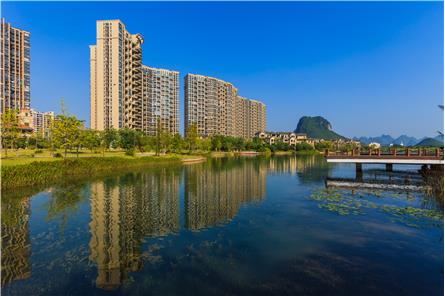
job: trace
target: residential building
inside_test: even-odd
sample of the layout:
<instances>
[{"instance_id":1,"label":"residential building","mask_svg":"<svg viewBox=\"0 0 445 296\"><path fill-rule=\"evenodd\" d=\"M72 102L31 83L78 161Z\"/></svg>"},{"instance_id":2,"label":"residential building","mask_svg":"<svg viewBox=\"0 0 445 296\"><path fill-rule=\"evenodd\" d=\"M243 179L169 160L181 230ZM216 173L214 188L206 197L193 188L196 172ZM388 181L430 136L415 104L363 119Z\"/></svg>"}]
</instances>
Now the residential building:
<instances>
[{"instance_id":1,"label":"residential building","mask_svg":"<svg viewBox=\"0 0 445 296\"><path fill-rule=\"evenodd\" d=\"M18 125L19 130L23 133L28 135L32 133L34 129L34 123L32 114L30 109L22 109L17 113Z\"/></svg>"},{"instance_id":2,"label":"residential building","mask_svg":"<svg viewBox=\"0 0 445 296\"><path fill-rule=\"evenodd\" d=\"M179 72L162 69L153 68L146 66L142 66L143 74L143 89L142 112L142 130L149 135L156 135L158 123L160 125L161 129L172 134L179 134Z\"/></svg>"},{"instance_id":3,"label":"residential building","mask_svg":"<svg viewBox=\"0 0 445 296\"><path fill-rule=\"evenodd\" d=\"M216 78L194 74L187 74L184 83L184 99L185 111L184 124L186 131L191 124L196 125L197 132L200 137L207 137L215 135L234 136L248 138L253 138L257 132L265 131L265 105L261 102L244 98L237 95L238 89L230 83Z\"/></svg>"},{"instance_id":4,"label":"residential building","mask_svg":"<svg viewBox=\"0 0 445 296\"><path fill-rule=\"evenodd\" d=\"M30 109L30 33L26 31L13 27L2 18L1 22L0 45L1 58L0 63L0 84L1 112L7 109L14 109L19 112Z\"/></svg>"},{"instance_id":5,"label":"residential building","mask_svg":"<svg viewBox=\"0 0 445 296\"><path fill-rule=\"evenodd\" d=\"M118 20L98 20L96 24L96 44L90 46L90 116L91 128L99 130L103 130L109 128L129 128L138 130L142 130L142 51L141 46L143 42L143 37L139 34L130 34L126 29L124 24Z\"/></svg>"},{"instance_id":6,"label":"residential building","mask_svg":"<svg viewBox=\"0 0 445 296\"><path fill-rule=\"evenodd\" d=\"M284 132L261 132L256 134L256 136L264 141L270 145L274 144L278 142L282 142L291 145L289 146L294 146L299 143L307 143L313 146L315 144L315 140L311 139L308 138L306 134L302 133Z\"/></svg>"},{"instance_id":7,"label":"residential building","mask_svg":"<svg viewBox=\"0 0 445 296\"><path fill-rule=\"evenodd\" d=\"M55 117L54 112L51 111L47 112L42 112L32 109L31 108L31 113L33 120L33 131L35 135L40 137L47 138L49 137L50 133L51 125Z\"/></svg>"},{"instance_id":8,"label":"residential building","mask_svg":"<svg viewBox=\"0 0 445 296\"><path fill-rule=\"evenodd\" d=\"M237 136L250 139L254 137L257 133L265 131L266 125L265 106L262 102L255 100L248 99L240 96L238 96L237 110L236 114L237 122Z\"/></svg>"},{"instance_id":9,"label":"residential building","mask_svg":"<svg viewBox=\"0 0 445 296\"><path fill-rule=\"evenodd\" d=\"M198 135L202 137L217 135L231 136L236 134L235 117L236 109L237 89L230 83L216 78L193 74L187 74L185 78L184 85L185 115L184 119L185 123L184 125L187 132L188 127L193 124L196 126Z\"/></svg>"}]
</instances>

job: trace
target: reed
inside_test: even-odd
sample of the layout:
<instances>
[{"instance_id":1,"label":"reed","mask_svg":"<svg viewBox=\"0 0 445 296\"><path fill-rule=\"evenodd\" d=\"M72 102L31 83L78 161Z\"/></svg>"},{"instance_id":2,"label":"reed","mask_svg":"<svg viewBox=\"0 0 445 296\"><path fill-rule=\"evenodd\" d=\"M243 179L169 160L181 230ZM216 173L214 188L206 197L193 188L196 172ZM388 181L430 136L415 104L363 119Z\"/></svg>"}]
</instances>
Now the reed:
<instances>
[{"instance_id":1,"label":"reed","mask_svg":"<svg viewBox=\"0 0 445 296\"><path fill-rule=\"evenodd\" d=\"M100 174L105 174L115 172L119 170L124 170L179 163L180 165L181 157L177 156L159 157L152 156L148 157L127 158L123 157L93 157L46 162L38 161L27 164L2 167L1 174L1 181L2 191L5 191L20 187L39 186L75 179L90 177Z\"/></svg>"}]
</instances>

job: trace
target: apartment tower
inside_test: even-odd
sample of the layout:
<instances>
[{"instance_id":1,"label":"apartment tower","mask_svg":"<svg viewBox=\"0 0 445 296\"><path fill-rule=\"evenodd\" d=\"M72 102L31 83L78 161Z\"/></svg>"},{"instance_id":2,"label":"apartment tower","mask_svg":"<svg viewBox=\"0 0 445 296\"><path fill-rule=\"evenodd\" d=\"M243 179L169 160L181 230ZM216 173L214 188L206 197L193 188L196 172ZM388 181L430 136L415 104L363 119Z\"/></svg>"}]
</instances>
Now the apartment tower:
<instances>
[{"instance_id":1,"label":"apartment tower","mask_svg":"<svg viewBox=\"0 0 445 296\"><path fill-rule=\"evenodd\" d=\"M0 70L0 84L1 112L7 109L14 109L18 111L30 109L30 33L13 27L2 18L1 23L0 49L1 53Z\"/></svg>"},{"instance_id":2,"label":"apartment tower","mask_svg":"<svg viewBox=\"0 0 445 296\"><path fill-rule=\"evenodd\" d=\"M162 69L159 69L143 66L143 91L142 114L142 123L144 134L155 136L159 125L162 130L174 134L179 133L179 119L178 115L179 111L179 72Z\"/></svg>"},{"instance_id":3,"label":"apartment tower","mask_svg":"<svg viewBox=\"0 0 445 296\"><path fill-rule=\"evenodd\" d=\"M231 83L215 78L193 74L186 74L184 85L185 115L185 125L186 132L190 125L194 124L196 126L198 135L202 137L217 135L231 136L236 135L236 124L235 119L236 109L237 89Z\"/></svg>"},{"instance_id":4,"label":"apartment tower","mask_svg":"<svg viewBox=\"0 0 445 296\"><path fill-rule=\"evenodd\" d=\"M118 20L99 20L96 24L96 44L90 46L90 120L92 129L103 130L109 128L116 128L114 129L126 128L142 130L142 51L141 46L143 42L143 37L139 34L130 34L126 29L124 24Z\"/></svg>"},{"instance_id":5,"label":"apartment tower","mask_svg":"<svg viewBox=\"0 0 445 296\"><path fill-rule=\"evenodd\" d=\"M256 133L265 131L265 105L259 101L246 99L237 95L237 88L230 83L216 78L193 74L187 74L185 78L184 87L184 95L185 113L184 124L186 131L191 124L196 125L197 132L200 137L207 137L215 135L233 136L247 138L253 138Z\"/></svg>"}]
</instances>

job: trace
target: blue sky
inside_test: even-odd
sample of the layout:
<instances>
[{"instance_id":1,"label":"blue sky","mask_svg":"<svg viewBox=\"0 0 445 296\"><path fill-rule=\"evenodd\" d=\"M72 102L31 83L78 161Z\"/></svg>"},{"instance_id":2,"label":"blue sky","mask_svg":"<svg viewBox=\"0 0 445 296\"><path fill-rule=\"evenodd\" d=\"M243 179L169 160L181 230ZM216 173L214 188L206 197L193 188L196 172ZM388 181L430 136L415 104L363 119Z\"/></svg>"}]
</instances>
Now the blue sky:
<instances>
[{"instance_id":1,"label":"blue sky","mask_svg":"<svg viewBox=\"0 0 445 296\"><path fill-rule=\"evenodd\" d=\"M31 32L31 106L38 109L59 111L60 97L64 98L68 111L89 122L89 45L95 43L95 20L100 19L121 19L131 33L140 33L144 36L143 61L146 65L180 71L180 97L181 131L183 123L183 78L187 72L216 77L234 83L242 96L262 100L267 106L267 130L293 131L301 115L321 115L329 120L337 132L346 136L375 136L383 133L395 136L402 134L417 136L433 135L443 127L443 112L436 106L443 103L443 56L443 2L340 2L283 2L279 3L251 2L71 2L2 2L2 14L12 25Z\"/></svg>"}]
</instances>

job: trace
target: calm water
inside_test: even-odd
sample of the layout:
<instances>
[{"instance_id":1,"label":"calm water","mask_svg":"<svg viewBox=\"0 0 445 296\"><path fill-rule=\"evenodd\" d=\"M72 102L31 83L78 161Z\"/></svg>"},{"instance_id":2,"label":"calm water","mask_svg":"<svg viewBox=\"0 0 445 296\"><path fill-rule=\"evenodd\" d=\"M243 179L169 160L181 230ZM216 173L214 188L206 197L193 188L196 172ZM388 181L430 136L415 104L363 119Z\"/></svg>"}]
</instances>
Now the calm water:
<instances>
[{"instance_id":1,"label":"calm water","mask_svg":"<svg viewBox=\"0 0 445 296\"><path fill-rule=\"evenodd\" d=\"M51 188L41 192L20 192L4 193L2 199L2 295L298 295L443 295L443 219L420 193L356 191L325 189L326 176L354 177L354 167L350 165L327 165L321 157L276 157L267 158L214 159L202 164L153 169ZM422 209L422 214L399 214L396 210L407 206Z\"/></svg>"}]
</instances>

